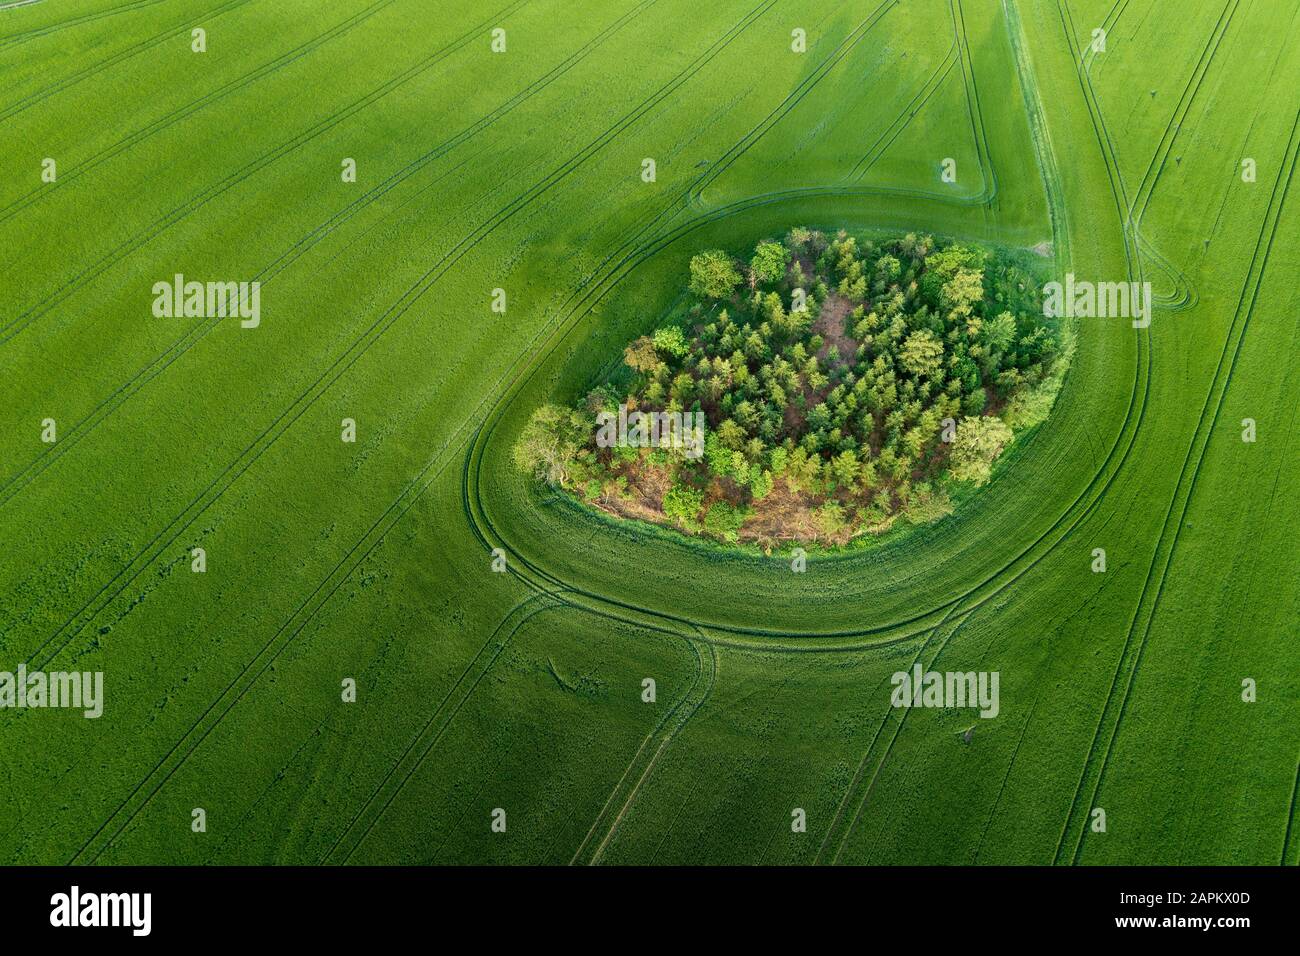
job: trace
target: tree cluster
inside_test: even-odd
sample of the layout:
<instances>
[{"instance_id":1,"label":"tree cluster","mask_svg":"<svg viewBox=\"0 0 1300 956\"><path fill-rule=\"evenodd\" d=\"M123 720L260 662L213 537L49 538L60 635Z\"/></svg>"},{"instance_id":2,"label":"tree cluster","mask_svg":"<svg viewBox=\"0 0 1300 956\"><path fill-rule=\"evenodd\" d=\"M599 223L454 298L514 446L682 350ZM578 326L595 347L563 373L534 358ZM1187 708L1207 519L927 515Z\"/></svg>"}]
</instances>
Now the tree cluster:
<instances>
[{"instance_id":1,"label":"tree cluster","mask_svg":"<svg viewBox=\"0 0 1300 956\"><path fill-rule=\"evenodd\" d=\"M579 409L540 408L515 448L518 465L615 513L646 518L729 541L752 538L767 547L784 540L816 540L840 545L861 532L884 530L900 517L926 522L951 510L946 489L951 481L984 482L1014 434L998 413L1014 394L1042 384L1059 352L1059 334L1043 317L1038 282L1014 262L987 249L910 235L883 240L795 228L780 241L763 240L745 262L721 250L704 251L690 260L688 303L653 332L628 344L623 375L592 390ZM701 459L663 448L596 448L593 415L619 408L703 413L708 426Z\"/></svg>"}]
</instances>

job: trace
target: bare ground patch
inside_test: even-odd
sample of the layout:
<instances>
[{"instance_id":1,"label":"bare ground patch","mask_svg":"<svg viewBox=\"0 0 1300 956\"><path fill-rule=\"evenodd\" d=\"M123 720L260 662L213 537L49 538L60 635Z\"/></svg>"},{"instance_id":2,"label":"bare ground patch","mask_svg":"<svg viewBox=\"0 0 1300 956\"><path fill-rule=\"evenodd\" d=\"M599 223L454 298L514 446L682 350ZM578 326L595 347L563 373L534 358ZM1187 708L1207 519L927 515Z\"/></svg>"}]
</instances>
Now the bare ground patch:
<instances>
[{"instance_id":1,"label":"bare ground patch","mask_svg":"<svg viewBox=\"0 0 1300 956\"><path fill-rule=\"evenodd\" d=\"M840 358L838 364L842 366L848 366L856 354L858 343L848 335L845 329L845 320L855 307L854 302L832 291L827 296L821 307L820 313L813 327L815 332L823 337L823 344L817 353L818 360L825 366L831 346L836 346Z\"/></svg>"}]
</instances>

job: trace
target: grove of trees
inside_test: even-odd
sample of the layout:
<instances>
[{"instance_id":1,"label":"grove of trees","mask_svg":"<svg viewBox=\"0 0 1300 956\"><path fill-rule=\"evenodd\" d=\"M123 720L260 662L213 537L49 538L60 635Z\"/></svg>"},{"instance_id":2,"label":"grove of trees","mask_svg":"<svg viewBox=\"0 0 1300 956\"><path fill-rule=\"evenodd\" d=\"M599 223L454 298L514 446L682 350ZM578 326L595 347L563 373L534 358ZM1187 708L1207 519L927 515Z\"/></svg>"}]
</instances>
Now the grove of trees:
<instances>
[{"instance_id":1,"label":"grove of trees","mask_svg":"<svg viewBox=\"0 0 1300 956\"><path fill-rule=\"evenodd\" d=\"M921 523L950 512L949 488L954 481L984 483L1015 434L1000 413L1015 395L1054 388L1060 377L1050 375L1061 351L1060 330L1043 317L1039 283L1011 259L990 250L913 235L881 240L795 228L780 241L763 240L746 263L721 250L703 251L689 262L689 302L657 329L627 344L623 372L593 389L577 409L543 405L525 427L514 451L518 466L610 513L668 524L688 533L771 547L786 540L841 545L863 533L884 530L901 518ZM703 454L696 458L676 448L596 447L596 415L624 411L702 412L707 425Z\"/></svg>"}]
</instances>

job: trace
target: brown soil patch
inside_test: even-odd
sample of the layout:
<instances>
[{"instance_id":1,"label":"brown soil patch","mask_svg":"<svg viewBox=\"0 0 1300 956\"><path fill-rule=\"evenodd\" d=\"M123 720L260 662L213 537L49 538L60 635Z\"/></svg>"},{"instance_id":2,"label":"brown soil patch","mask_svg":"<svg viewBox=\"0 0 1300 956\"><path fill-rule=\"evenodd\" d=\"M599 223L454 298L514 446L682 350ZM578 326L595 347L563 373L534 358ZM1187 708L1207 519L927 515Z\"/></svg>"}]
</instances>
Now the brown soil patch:
<instances>
[{"instance_id":1,"label":"brown soil patch","mask_svg":"<svg viewBox=\"0 0 1300 956\"><path fill-rule=\"evenodd\" d=\"M637 519L656 524L666 525L665 517L661 511L649 507L638 499L630 501L618 498L602 498L590 504L597 509L614 516L629 519Z\"/></svg>"},{"instance_id":2,"label":"brown soil patch","mask_svg":"<svg viewBox=\"0 0 1300 956\"><path fill-rule=\"evenodd\" d=\"M628 485L631 492L649 507L661 510L664 494L671 488L672 480L666 469L651 466L644 458L632 465L628 472Z\"/></svg>"},{"instance_id":3,"label":"brown soil patch","mask_svg":"<svg viewBox=\"0 0 1300 956\"><path fill-rule=\"evenodd\" d=\"M823 336L824 344L816 355L825 368L829 348L833 345L838 348L841 367L850 365L856 354L858 343L845 332L845 318L855 309L855 303L837 293L831 292L823 303L817 320L814 324L814 331Z\"/></svg>"},{"instance_id":4,"label":"brown soil patch","mask_svg":"<svg viewBox=\"0 0 1300 956\"><path fill-rule=\"evenodd\" d=\"M807 496L792 490L785 479L779 479L766 497L753 503L750 515L740 530L740 538L770 549L789 542L821 542L838 545L846 544L850 537L849 533L828 537L822 533Z\"/></svg>"}]
</instances>

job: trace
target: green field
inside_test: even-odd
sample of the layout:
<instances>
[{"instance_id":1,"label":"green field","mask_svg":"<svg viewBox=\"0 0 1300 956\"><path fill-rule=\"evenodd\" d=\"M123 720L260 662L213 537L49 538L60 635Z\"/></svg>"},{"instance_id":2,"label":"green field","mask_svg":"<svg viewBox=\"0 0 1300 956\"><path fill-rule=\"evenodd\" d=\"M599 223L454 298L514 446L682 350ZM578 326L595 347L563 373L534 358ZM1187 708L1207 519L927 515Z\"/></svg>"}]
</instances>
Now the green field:
<instances>
[{"instance_id":1,"label":"green field","mask_svg":"<svg viewBox=\"0 0 1300 956\"><path fill-rule=\"evenodd\" d=\"M103 716L50 708L0 708L0 863L596 863L1295 864L1300 862L1300 470L1294 444L1300 428L1300 182L1300 3L1295 0L719 0L490 0L43 0L0 9L0 670L103 672ZM1049 255L1056 276L1152 283L1157 309L1146 329L1121 318L1079 319L1077 347L1051 417L1009 446L993 479L943 519L862 549L790 562L600 515L531 482L511 464L513 441L537 405L577 400L676 305L690 256L709 248L743 250L797 226L932 235ZM1000 713L890 705L891 675L914 667L1001 674ZM261 282L260 319L153 314L154 283L194 280Z\"/></svg>"}]
</instances>

